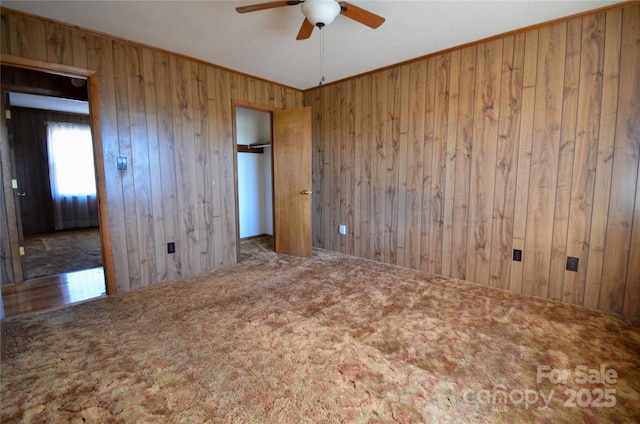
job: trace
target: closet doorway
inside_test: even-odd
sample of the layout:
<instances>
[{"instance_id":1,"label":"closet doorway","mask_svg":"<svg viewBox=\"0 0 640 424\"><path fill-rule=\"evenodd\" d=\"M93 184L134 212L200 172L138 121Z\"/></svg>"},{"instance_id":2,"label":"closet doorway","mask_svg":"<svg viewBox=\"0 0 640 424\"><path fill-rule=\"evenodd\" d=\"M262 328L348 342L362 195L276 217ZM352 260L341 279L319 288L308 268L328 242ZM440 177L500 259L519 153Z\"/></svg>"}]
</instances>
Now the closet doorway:
<instances>
[{"instance_id":1,"label":"closet doorway","mask_svg":"<svg viewBox=\"0 0 640 424\"><path fill-rule=\"evenodd\" d=\"M273 190L272 167L272 115L270 111L246 105L235 105L235 135L236 143L238 212L239 240L262 237L273 237Z\"/></svg>"},{"instance_id":2,"label":"closet doorway","mask_svg":"<svg viewBox=\"0 0 640 424\"><path fill-rule=\"evenodd\" d=\"M303 257L311 257L312 249L311 211L312 205L311 137L312 115L310 107L284 110L278 110L234 101L233 121L236 161L235 165L238 237L239 241L252 237L270 236L268 248L278 253ZM246 166L251 162L262 163L256 166ZM238 242L238 258L242 254ZM250 155L261 155L252 159ZM253 222L254 227L250 226L248 222Z\"/></svg>"}]
</instances>

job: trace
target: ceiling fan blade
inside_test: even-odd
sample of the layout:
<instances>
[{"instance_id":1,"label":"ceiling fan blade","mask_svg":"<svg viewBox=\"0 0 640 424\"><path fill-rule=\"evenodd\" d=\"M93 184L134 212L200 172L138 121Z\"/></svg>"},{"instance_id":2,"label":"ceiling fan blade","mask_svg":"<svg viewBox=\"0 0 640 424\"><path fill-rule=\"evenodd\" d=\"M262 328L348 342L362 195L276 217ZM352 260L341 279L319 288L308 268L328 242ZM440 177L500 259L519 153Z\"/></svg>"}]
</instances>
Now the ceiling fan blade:
<instances>
[{"instance_id":1,"label":"ceiling fan blade","mask_svg":"<svg viewBox=\"0 0 640 424\"><path fill-rule=\"evenodd\" d=\"M314 29L314 25L305 18L302 25L296 38L296 40L300 40L307 39L310 37L313 30Z\"/></svg>"},{"instance_id":2,"label":"ceiling fan blade","mask_svg":"<svg viewBox=\"0 0 640 424\"><path fill-rule=\"evenodd\" d=\"M275 1L245 6L237 7L236 10L239 13L244 13L274 8L288 6L292 6L300 4L304 2L304 0L285 0L283 1Z\"/></svg>"},{"instance_id":3,"label":"ceiling fan blade","mask_svg":"<svg viewBox=\"0 0 640 424\"><path fill-rule=\"evenodd\" d=\"M380 16L361 8L344 1L340 1L339 3L342 7L342 11L341 14L347 17L374 29L379 27L386 19Z\"/></svg>"}]
</instances>

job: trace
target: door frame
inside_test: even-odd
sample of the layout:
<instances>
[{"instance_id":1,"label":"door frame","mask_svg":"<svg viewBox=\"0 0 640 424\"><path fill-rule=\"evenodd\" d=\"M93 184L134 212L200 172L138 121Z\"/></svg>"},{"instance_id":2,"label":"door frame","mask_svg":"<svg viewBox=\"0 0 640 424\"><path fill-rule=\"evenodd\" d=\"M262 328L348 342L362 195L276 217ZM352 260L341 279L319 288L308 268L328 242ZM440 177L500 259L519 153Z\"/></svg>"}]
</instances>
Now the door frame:
<instances>
[{"instance_id":1,"label":"door frame","mask_svg":"<svg viewBox=\"0 0 640 424\"><path fill-rule=\"evenodd\" d=\"M271 177L273 183L273 115L275 108L259 104L252 103L240 100L232 99L232 121L233 135L232 139L233 143L234 159L234 186L235 206L236 212L235 216L236 222L236 255L238 263L240 259L240 231L239 214L240 216L239 205L238 178L238 159L237 136L236 123L237 125L236 110L239 107L269 113L270 117L270 126L272 147L271 162ZM273 210L275 207L273 196L275 192L275 187L272 187L272 210L273 232L275 236L277 230L275 226L275 220Z\"/></svg>"},{"instance_id":2,"label":"door frame","mask_svg":"<svg viewBox=\"0 0 640 424\"><path fill-rule=\"evenodd\" d=\"M110 233L104 160L99 104L99 77L97 71L4 54L0 54L0 61L3 65L87 80L87 85L94 156L98 205L98 215L106 292L108 296L117 292ZM16 208L11 181L3 178L3 193L9 230L9 238L14 279L14 283L19 283L23 281L21 258L19 253ZM11 164L4 149L2 149L2 164ZM14 169L3 170L4 175L13 175Z\"/></svg>"}]
</instances>

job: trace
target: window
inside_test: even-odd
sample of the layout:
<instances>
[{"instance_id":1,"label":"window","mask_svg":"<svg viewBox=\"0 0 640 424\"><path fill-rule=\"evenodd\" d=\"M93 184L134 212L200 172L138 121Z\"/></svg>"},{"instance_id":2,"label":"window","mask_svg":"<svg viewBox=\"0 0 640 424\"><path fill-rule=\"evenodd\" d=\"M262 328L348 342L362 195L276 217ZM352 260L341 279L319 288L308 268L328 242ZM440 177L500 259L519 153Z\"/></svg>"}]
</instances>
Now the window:
<instances>
[{"instance_id":1,"label":"window","mask_svg":"<svg viewBox=\"0 0 640 424\"><path fill-rule=\"evenodd\" d=\"M96 195L92 140L90 126L86 125L49 122L48 127L48 143L50 176L52 183L52 192L61 196L88 195Z\"/></svg>"},{"instance_id":2,"label":"window","mask_svg":"<svg viewBox=\"0 0 640 424\"><path fill-rule=\"evenodd\" d=\"M98 225L97 214L95 172L93 154L93 146L90 126L79 124L47 122L47 144L48 150L51 192L54 206L54 217L56 230L71 228L94 226Z\"/></svg>"}]
</instances>

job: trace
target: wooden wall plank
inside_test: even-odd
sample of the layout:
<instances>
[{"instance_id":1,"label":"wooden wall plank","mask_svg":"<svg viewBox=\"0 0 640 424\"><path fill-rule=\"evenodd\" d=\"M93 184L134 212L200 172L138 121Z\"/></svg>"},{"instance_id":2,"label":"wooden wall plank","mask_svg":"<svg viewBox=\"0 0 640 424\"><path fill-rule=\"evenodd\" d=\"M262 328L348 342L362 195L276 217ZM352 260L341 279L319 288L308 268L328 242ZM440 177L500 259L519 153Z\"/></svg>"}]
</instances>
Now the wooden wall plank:
<instances>
[{"instance_id":1,"label":"wooden wall plank","mask_svg":"<svg viewBox=\"0 0 640 424\"><path fill-rule=\"evenodd\" d=\"M0 52L3 54L12 54L11 49L11 39L10 22L14 17L13 15L5 14L3 10L0 14Z\"/></svg>"},{"instance_id":2,"label":"wooden wall plank","mask_svg":"<svg viewBox=\"0 0 640 424\"><path fill-rule=\"evenodd\" d=\"M566 37L566 23L562 23L539 29L539 48L535 103L528 208L524 261L523 293L546 298L548 292L553 223L555 204L555 190L558 168L558 155L560 140Z\"/></svg>"},{"instance_id":3,"label":"wooden wall plank","mask_svg":"<svg viewBox=\"0 0 640 424\"><path fill-rule=\"evenodd\" d=\"M136 163L132 168L133 188L135 195L133 204L136 223L140 276L139 287L145 287L157 280L156 261L156 247L154 237L154 221L152 199L153 195L151 181L148 136L148 130L142 57L142 49L131 45L125 45L126 69L126 79L129 131L131 143L131 161Z\"/></svg>"},{"instance_id":4,"label":"wooden wall plank","mask_svg":"<svg viewBox=\"0 0 640 424\"><path fill-rule=\"evenodd\" d=\"M334 165L329 168L330 172L325 175L329 178L332 185L337 185L341 189L328 191L326 198L329 214L327 215L330 219L325 229L325 244L332 250L341 251L340 240L336 230L341 223L340 209L342 192L347 189L340 186L340 172L342 165L340 159L340 116L341 106L344 102L343 83L330 88L332 95L327 98L329 115L325 128L325 132L329 145L328 153L326 157L330 164Z\"/></svg>"},{"instance_id":5,"label":"wooden wall plank","mask_svg":"<svg viewBox=\"0 0 640 424\"><path fill-rule=\"evenodd\" d=\"M223 234L224 207L225 195L222 182L223 173L221 154L219 145L211 146L212 152L212 163L213 167L212 171L213 185L217 188L214 192L213 217L213 233L216 264L220 267L227 259L223 249L230 247L224 243ZM228 118L227 114L232 111L226 109L222 103L223 99L231 99L229 83L231 76L225 73L220 73L216 70L209 70L214 76L210 83L216 82L207 93L215 99L215 108L211 109L215 113L213 121L212 135L216 138L227 135L224 129L225 122Z\"/></svg>"},{"instance_id":6,"label":"wooden wall plank","mask_svg":"<svg viewBox=\"0 0 640 424\"><path fill-rule=\"evenodd\" d=\"M580 80L580 67L582 20L575 20L567 23L567 36L564 72L564 84L562 104L562 113L560 137L560 148L557 154L558 159L557 180L555 187L555 206L552 236L548 295L550 299L561 300L565 271L567 251L567 235L569 223L569 212L572 189L572 178L576 140L576 117L578 109L578 91Z\"/></svg>"},{"instance_id":7,"label":"wooden wall plank","mask_svg":"<svg viewBox=\"0 0 640 424\"><path fill-rule=\"evenodd\" d=\"M10 42L10 54L17 56L47 61L46 33L45 22L40 20L22 15L12 15L9 20L11 35L9 38Z\"/></svg>"},{"instance_id":8,"label":"wooden wall plank","mask_svg":"<svg viewBox=\"0 0 640 424\"><path fill-rule=\"evenodd\" d=\"M373 208L372 197L372 178L374 171L372 167L375 150L375 140L372 136L372 100L371 102L372 91L371 86L372 82L371 75L358 79L358 90L357 107L356 111L359 115L358 123L360 126L360 137L362 148L360 157L356 156L355 160L361 164L362 174L360 181L360 210L358 215L360 220L359 226L360 236L360 240L358 244L359 250L359 254L356 250L355 254L364 257L371 257L372 251L372 212Z\"/></svg>"},{"instance_id":9,"label":"wooden wall plank","mask_svg":"<svg viewBox=\"0 0 640 424\"><path fill-rule=\"evenodd\" d=\"M398 204L399 166L399 157L400 129L399 125L400 103L400 70L396 68L386 73L387 77L387 87L386 91L387 109L387 116L385 136L385 165L386 170L384 191L385 195L385 206L384 233L383 254L384 262L395 264L397 263L397 258Z\"/></svg>"},{"instance_id":10,"label":"wooden wall plank","mask_svg":"<svg viewBox=\"0 0 640 424\"><path fill-rule=\"evenodd\" d=\"M615 139L619 81L622 19L622 10L614 10L606 13L602 95L602 101L600 107L600 114L593 208L591 212L591 227L584 295L584 307L597 308L599 303L605 247L607 218L611 188L613 167L613 148Z\"/></svg>"},{"instance_id":11,"label":"wooden wall plank","mask_svg":"<svg viewBox=\"0 0 640 424\"><path fill-rule=\"evenodd\" d=\"M640 224L640 184L636 184L635 203L633 223L633 231L631 235L631 242L629 259L628 263L627 280L625 290L625 294L623 310L623 315L629 318L633 319L640 316ZM640 161L639 163L638 175L640 179Z\"/></svg>"},{"instance_id":12,"label":"wooden wall plank","mask_svg":"<svg viewBox=\"0 0 640 424\"><path fill-rule=\"evenodd\" d=\"M161 283L167 281L167 269L166 238L164 226L164 216L162 200L162 176L160 148L159 124L156 91L156 79L154 71L154 56L152 50L144 49L142 53L142 75L144 86L144 108L146 113L149 174L152 226L151 234L153 238L153 254L155 267L152 268L150 278L155 282Z\"/></svg>"},{"instance_id":13,"label":"wooden wall plank","mask_svg":"<svg viewBox=\"0 0 640 424\"><path fill-rule=\"evenodd\" d=\"M78 29L73 29L71 36L72 48L73 52L72 54L73 66L80 68L88 68L87 55L87 42L86 38L87 36L86 32Z\"/></svg>"},{"instance_id":14,"label":"wooden wall plank","mask_svg":"<svg viewBox=\"0 0 640 424\"><path fill-rule=\"evenodd\" d=\"M319 104L322 105L322 109L318 108L318 116L317 120L318 128L318 139L320 140L317 149L319 167L316 171L320 179L320 186L318 192L318 202L319 208L318 212L322 217L322 219L319 218L319 224L317 232L318 246L326 249L329 245L326 239L327 228L330 224L329 217L329 209L327 206L329 192L328 188L330 180L325 170L328 161L329 149L329 145L326 141L327 128L325 122L327 121L326 116L326 110L330 107L327 103L327 90L319 90ZM322 116L320 113L322 110Z\"/></svg>"},{"instance_id":15,"label":"wooden wall plank","mask_svg":"<svg viewBox=\"0 0 640 424\"><path fill-rule=\"evenodd\" d=\"M624 14L625 19L623 30L626 35L623 39L623 44L627 46L624 51L628 56L621 66L631 66L632 68L624 68L626 72L621 82L624 82L622 89L629 89L628 97L622 99L636 99L634 106L630 112L624 128L631 144L635 146L636 158L638 165L638 171L636 175L636 184L635 203L633 215L631 240L625 291L623 311L624 316L631 318L636 318L640 316L640 157L640 135L640 111L637 100L640 96L640 82L638 77L633 77L633 66L640 61L640 7L625 9Z\"/></svg>"},{"instance_id":16,"label":"wooden wall plank","mask_svg":"<svg viewBox=\"0 0 640 424\"><path fill-rule=\"evenodd\" d=\"M489 279L491 248L491 239L493 219L493 208L495 185L495 171L499 108L499 94L501 82L502 39L498 39L478 46L476 80L476 89L474 103L474 137L471 161L471 177L469 201L469 231L468 235L466 275L469 280L488 285Z\"/></svg>"},{"instance_id":17,"label":"wooden wall plank","mask_svg":"<svg viewBox=\"0 0 640 424\"><path fill-rule=\"evenodd\" d=\"M416 269L420 268L421 225L423 160L425 113L425 97L427 70L427 63L424 59L413 63L409 67L409 88L408 99L410 116L408 122L408 147L407 162L405 166L406 172L405 224L404 253L404 258L402 262L405 266Z\"/></svg>"},{"instance_id":18,"label":"wooden wall plank","mask_svg":"<svg viewBox=\"0 0 640 424\"><path fill-rule=\"evenodd\" d=\"M407 204L407 191L408 175L407 164L409 160L409 137L408 133L409 123L409 91L410 93L409 67L403 67L399 69L400 73L400 107L398 120L399 144L398 166L399 170L398 181L398 207L397 218L398 224L396 228L397 245L396 252L396 264L404 266L406 257L405 250L406 241L405 220Z\"/></svg>"},{"instance_id":19,"label":"wooden wall plank","mask_svg":"<svg viewBox=\"0 0 640 424\"><path fill-rule=\"evenodd\" d=\"M424 110L425 114L424 121L423 149L422 166L423 164L421 185L422 191L421 197L422 201L420 208L421 212L420 233L420 244L419 269L428 271L430 263L430 255L431 213L432 197L431 192L432 188L434 139L434 130L436 87L435 81L437 64L435 56L426 60L426 82L424 102L425 103Z\"/></svg>"},{"instance_id":20,"label":"wooden wall plank","mask_svg":"<svg viewBox=\"0 0 640 424\"><path fill-rule=\"evenodd\" d=\"M323 205L323 196L324 194L323 185L326 181L324 177L324 158L323 141L321 136L322 116L320 113L322 107L317 107L312 110L313 117L312 130L312 146L313 150L312 155L312 182L313 186L312 207L312 228L313 246L323 247L323 214L324 210ZM305 95L305 104L320 104L322 91L315 91Z\"/></svg>"},{"instance_id":21,"label":"wooden wall plank","mask_svg":"<svg viewBox=\"0 0 640 424\"><path fill-rule=\"evenodd\" d=\"M622 313L624 304L630 255L632 227L635 203L634 195L638 182L638 164L640 152L640 109L637 105L640 97L640 79L637 71L640 60L640 6L623 9L619 89L615 139L614 143L612 182L606 235L604 263L599 303L598 307L606 311ZM636 287L638 282L628 282Z\"/></svg>"},{"instance_id":22,"label":"wooden wall plank","mask_svg":"<svg viewBox=\"0 0 640 424\"><path fill-rule=\"evenodd\" d=\"M457 144L455 166L454 221L452 250L453 254L451 276L455 278L466 279L467 273L467 263L469 208L469 200L471 180L471 158L473 147L474 132L473 119L474 114L473 101L475 95L476 47L469 47L461 50L460 64L459 87L460 95L458 105L458 113Z\"/></svg>"},{"instance_id":23,"label":"wooden wall plank","mask_svg":"<svg viewBox=\"0 0 640 424\"><path fill-rule=\"evenodd\" d=\"M375 154L372 163L373 172L372 185L372 212L373 224L371 228L372 234L372 249L373 259L381 261L384 259L384 242L386 233L385 228L386 201L385 190L386 162L386 139L387 111L388 104L387 99L387 72L381 72L373 75L372 82L372 122L373 132L372 137L375 141Z\"/></svg>"},{"instance_id":24,"label":"wooden wall plank","mask_svg":"<svg viewBox=\"0 0 640 424\"><path fill-rule=\"evenodd\" d=\"M521 126L519 138L517 180L516 179L513 237L513 248L521 250L524 258L528 257L528 252L524 251L526 238L528 200L529 202L528 192L530 180L531 156L533 137L533 127L536 84L536 77L538 58L537 52L538 48L539 30L529 31L525 36L525 55L523 73L522 115ZM521 293L524 275L523 261L512 263L509 287L512 292Z\"/></svg>"},{"instance_id":25,"label":"wooden wall plank","mask_svg":"<svg viewBox=\"0 0 640 424\"><path fill-rule=\"evenodd\" d=\"M317 235L317 246L324 248L328 246L325 235L329 224L329 217L328 208L325 206L328 201L329 189L328 191L329 181L325 169L328 162L327 157L329 153L325 137L326 133L325 121L326 111L326 90L320 90L318 93L318 104L323 106L316 109L318 110L316 121L318 129L318 146L315 151L318 156L318 167L315 171L319 180L317 198L318 209L315 211L318 215L317 219L319 223L316 233Z\"/></svg>"},{"instance_id":26,"label":"wooden wall plank","mask_svg":"<svg viewBox=\"0 0 640 424\"><path fill-rule=\"evenodd\" d=\"M50 62L67 65L74 65L74 60L73 55L74 53L72 37L72 31L70 28L66 28L54 23L48 23L45 25L46 37L46 47L47 61Z\"/></svg>"},{"instance_id":27,"label":"wooden wall plank","mask_svg":"<svg viewBox=\"0 0 640 424\"><path fill-rule=\"evenodd\" d=\"M158 124L158 153L160 162L161 184L161 196L164 239L160 239L161 233L157 234L159 241L163 246L162 250L166 252L166 243L178 241L178 207L177 203L178 191L176 177L176 166L174 158L176 141L174 134L171 88L170 84L171 78L170 74L169 55L159 52L153 52L153 72L156 83L155 87L156 109ZM183 275L181 247L177 244L175 254L165 255L166 263L166 280L171 281Z\"/></svg>"},{"instance_id":28,"label":"wooden wall plank","mask_svg":"<svg viewBox=\"0 0 640 424\"><path fill-rule=\"evenodd\" d=\"M223 263L224 258L222 250L221 223L221 199L219 175L219 170L218 147L216 143L207 143L208 171L206 185L204 188L208 192L204 195L207 202L207 227L209 230L209 238L210 242L208 246L210 250L211 269L218 267ZM219 124L217 88L215 72L212 68L206 67L206 84L207 106L209 119L207 121L207 140L216 140L217 134Z\"/></svg>"},{"instance_id":29,"label":"wooden wall plank","mask_svg":"<svg viewBox=\"0 0 640 424\"><path fill-rule=\"evenodd\" d=\"M124 231L129 278L123 285L125 291L142 287L141 269L142 263L140 255L136 211L134 168L128 167L127 171L120 171L117 180L123 193L133 193L134 195L123 202L122 213L124 220ZM134 159L132 150L131 127L129 113L129 103L127 82L127 56L126 45L121 42L113 42L113 66L115 74L114 79L116 99L116 104L118 148L118 156L126 157L129 162L133 163Z\"/></svg>"},{"instance_id":30,"label":"wooden wall plank","mask_svg":"<svg viewBox=\"0 0 640 424\"><path fill-rule=\"evenodd\" d=\"M193 118L194 112L191 83L191 64L183 58L173 58L169 59L171 80L174 84L172 88L172 109L174 130L176 138L182 140L175 152L177 189L178 187L177 198L179 226L178 238L176 242L180 244L182 253L182 264L185 275L191 275L200 268L199 235L196 230L199 226L197 208L197 182L195 160L196 155L195 151L194 128Z\"/></svg>"},{"instance_id":31,"label":"wooden wall plank","mask_svg":"<svg viewBox=\"0 0 640 424\"><path fill-rule=\"evenodd\" d=\"M231 80L234 75L221 70L216 70L217 89L216 93L218 118L216 122L218 133L217 139L218 149L218 181L220 185L220 207L221 213L219 223L219 236L222 241L221 245L220 266L232 264L237 261L236 254L238 249L237 242L237 224L235 208L236 203L235 196L235 186L229 182L234 181L234 166L235 156L233 135L232 86Z\"/></svg>"},{"instance_id":32,"label":"wooden wall plank","mask_svg":"<svg viewBox=\"0 0 640 424\"><path fill-rule=\"evenodd\" d=\"M496 167L491 244L492 248L490 264L489 285L497 288L508 289L511 270L515 200L516 173L518 168L518 140L521 120L523 85L523 72L525 52L525 34L518 34L504 39L501 75L500 101L496 153Z\"/></svg>"},{"instance_id":33,"label":"wooden wall plank","mask_svg":"<svg viewBox=\"0 0 640 424\"><path fill-rule=\"evenodd\" d=\"M342 133L344 142L341 145L341 161L344 166L341 166L341 180L344 179L346 188L344 195L344 206L342 210L343 223L347 226L347 237L343 237L345 244L344 252L351 255L354 255L354 239L353 235L355 226L355 199L356 195L355 174L356 169L355 158L355 80L346 81L346 95L347 103L346 107L348 112L342 123L343 128Z\"/></svg>"},{"instance_id":34,"label":"wooden wall plank","mask_svg":"<svg viewBox=\"0 0 640 424\"><path fill-rule=\"evenodd\" d=\"M194 149L195 157L196 185L197 201L196 205L199 227L205 231L200 231L198 251L200 269L211 269L215 268L213 259L214 247L212 234L213 224L212 211L210 207L211 183L213 179L210 173L207 139L209 134L208 129L208 100L206 78L206 68L199 63L191 62L191 84L193 100Z\"/></svg>"},{"instance_id":35,"label":"wooden wall plank","mask_svg":"<svg viewBox=\"0 0 640 424\"><path fill-rule=\"evenodd\" d=\"M448 92L450 66L448 54L437 56L435 72L434 134L432 155L431 176L431 203L429 245L429 272L442 275L443 263L444 213L446 163L449 97Z\"/></svg>"},{"instance_id":36,"label":"wooden wall plank","mask_svg":"<svg viewBox=\"0 0 640 424\"><path fill-rule=\"evenodd\" d=\"M454 251L454 228L457 228L457 224L454 219L454 210L456 166L456 154L458 146L458 134L457 119L459 111L459 107L460 91L459 87L460 63L460 51L456 50L450 53L450 74L448 92L449 97L447 139L445 179L445 194L443 210L443 243L442 252L443 256L442 275L452 275L453 271Z\"/></svg>"},{"instance_id":37,"label":"wooden wall plank","mask_svg":"<svg viewBox=\"0 0 640 424\"><path fill-rule=\"evenodd\" d=\"M343 195L347 188L341 184L341 172L343 165L341 155L341 146L343 141L341 135L342 117L347 114L344 87L345 83L341 83L332 88L333 94L330 99L332 115L329 121L331 124L328 131L330 143L330 154L331 160L336 166L332 167L331 178L333 184L337 184L342 189L330 192L330 208L332 220L328 228L325 236L330 242L331 250L339 251L343 251L344 246L342 245L344 238L339 236L336 230L342 222L341 210L343 205ZM341 113L344 106L344 114Z\"/></svg>"},{"instance_id":38,"label":"wooden wall plank","mask_svg":"<svg viewBox=\"0 0 640 424\"><path fill-rule=\"evenodd\" d=\"M605 18L604 14L586 16L582 28L582 50L581 55L579 97L576 126L576 137L570 198L571 202L568 219L567 255L580 258L578 272L565 272L561 299L566 302L582 305L584 301L584 291L586 276L594 195L595 177L597 161L600 106L602 102L602 84L604 52L604 30Z\"/></svg>"},{"instance_id":39,"label":"wooden wall plank","mask_svg":"<svg viewBox=\"0 0 640 424\"><path fill-rule=\"evenodd\" d=\"M366 171L363 163L367 154L362 153L365 144L362 137L362 79L357 79L353 81L353 147L353 153L355 158L361 158L362 160L354 160L354 177L353 210L354 215L352 225L353 250L352 254L358 256L362 256L363 233L362 216L363 184L366 184ZM312 151L312 168L315 169L315 157L314 159ZM315 215L315 208L311 215ZM317 111L312 114L316 115Z\"/></svg>"}]
</instances>

